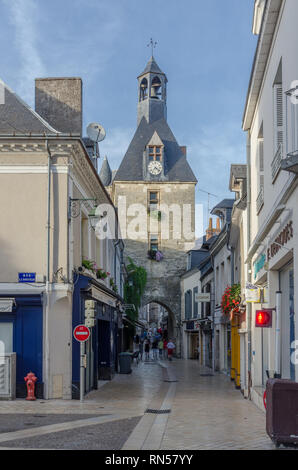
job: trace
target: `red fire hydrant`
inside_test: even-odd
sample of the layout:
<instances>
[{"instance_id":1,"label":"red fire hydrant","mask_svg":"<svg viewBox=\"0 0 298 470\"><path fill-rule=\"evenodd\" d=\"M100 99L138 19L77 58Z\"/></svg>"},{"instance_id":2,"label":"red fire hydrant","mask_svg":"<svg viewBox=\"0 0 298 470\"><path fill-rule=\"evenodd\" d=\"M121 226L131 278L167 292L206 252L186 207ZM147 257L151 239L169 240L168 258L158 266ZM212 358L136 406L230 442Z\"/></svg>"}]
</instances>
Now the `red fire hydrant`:
<instances>
[{"instance_id":1,"label":"red fire hydrant","mask_svg":"<svg viewBox=\"0 0 298 470\"><path fill-rule=\"evenodd\" d=\"M36 400L35 393L35 383L37 380L37 378L34 373L31 372L30 371L24 379L26 383L27 389L27 395L26 400L28 400L32 401Z\"/></svg>"}]
</instances>

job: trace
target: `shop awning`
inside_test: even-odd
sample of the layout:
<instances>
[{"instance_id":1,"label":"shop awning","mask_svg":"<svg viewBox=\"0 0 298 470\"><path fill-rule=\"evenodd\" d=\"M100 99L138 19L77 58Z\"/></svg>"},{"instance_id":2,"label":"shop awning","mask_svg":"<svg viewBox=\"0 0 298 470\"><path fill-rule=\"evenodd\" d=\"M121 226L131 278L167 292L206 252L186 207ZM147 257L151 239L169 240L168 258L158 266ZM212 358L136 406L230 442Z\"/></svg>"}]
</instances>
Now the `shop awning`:
<instances>
[{"instance_id":1,"label":"shop awning","mask_svg":"<svg viewBox=\"0 0 298 470\"><path fill-rule=\"evenodd\" d=\"M125 321L135 327L138 327L142 329L146 329L146 325L145 325L142 323L136 320L131 320L126 317L122 317L122 320Z\"/></svg>"}]
</instances>

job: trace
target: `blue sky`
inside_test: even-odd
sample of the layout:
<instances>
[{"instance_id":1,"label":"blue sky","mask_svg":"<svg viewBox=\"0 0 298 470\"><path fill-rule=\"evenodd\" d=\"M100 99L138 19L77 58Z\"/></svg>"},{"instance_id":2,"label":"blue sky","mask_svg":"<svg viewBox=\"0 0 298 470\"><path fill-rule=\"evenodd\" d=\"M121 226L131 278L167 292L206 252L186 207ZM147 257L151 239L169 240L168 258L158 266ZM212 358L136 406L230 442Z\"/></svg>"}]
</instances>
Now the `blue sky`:
<instances>
[{"instance_id":1,"label":"blue sky","mask_svg":"<svg viewBox=\"0 0 298 470\"><path fill-rule=\"evenodd\" d=\"M188 159L199 181L196 193L196 202L204 204L204 227L208 220L207 207L208 196L200 190L208 191L218 197L210 197L210 206L214 206L224 197L234 197L228 190L230 163L245 162L245 136L241 128L242 117L256 40L251 31L254 0L149 0L34 0L0 0L0 77L26 101L32 106L34 102L34 78L50 76L82 76L84 88L84 128L89 122L98 121L106 128L107 136L101 147L101 155L107 154L112 168L117 168L136 129L137 85L136 78L144 68L150 56L150 50L147 46L151 37L158 42L154 55L158 64L168 76L168 121L179 144L188 146Z\"/></svg>"}]
</instances>

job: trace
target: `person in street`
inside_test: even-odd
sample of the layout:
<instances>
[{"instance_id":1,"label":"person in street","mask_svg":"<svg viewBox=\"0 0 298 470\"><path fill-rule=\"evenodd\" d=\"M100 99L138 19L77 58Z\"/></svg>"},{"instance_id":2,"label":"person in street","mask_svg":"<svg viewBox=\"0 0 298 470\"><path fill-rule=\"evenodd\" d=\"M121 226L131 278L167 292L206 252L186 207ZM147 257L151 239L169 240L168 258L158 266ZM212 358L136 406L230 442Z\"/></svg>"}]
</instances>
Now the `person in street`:
<instances>
[{"instance_id":1,"label":"person in street","mask_svg":"<svg viewBox=\"0 0 298 470\"><path fill-rule=\"evenodd\" d=\"M158 341L155 339L154 338L152 345L153 359L156 360L158 359Z\"/></svg>"},{"instance_id":2,"label":"person in street","mask_svg":"<svg viewBox=\"0 0 298 470\"><path fill-rule=\"evenodd\" d=\"M158 342L159 358L160 359L162 359L163 353L164 343L162 339L160 338L159 342Z\"/></svg>"},{"instance_id":3,"label":"person in street","mask_svg":"<svg viewBox=\"0 0 298 470\"><path fill-rule=\"evenodd\" d=\"M147 338L144 343L145 356L145 360L149 360L150 358L150 343Z\"/></svg>"},{"instance_id":4,"label":"person in street","mask_svg":"<svg viewBox=\"0 0 298 470\"><path fill-rule=\"evenodd\" d=\"M139 343L139 356L142 362L143 358L144 346L144 341L141 339Z\"/></svg>"},{"instance_id":5,"label":"person in street","mask_svg":"<svg viewBox=\"0 0 298 470\"><path fill-rule=\"evenodd\" d=\"M167 359L168 355L167 344L168 343L166 339L163 340L163 345L164 359Z\"/></svg>"},{"instance_id":6,"label":"person in street","mask_svg":"<svg viewBox=\"0 0 298 470\"><path fill-rule=\"evenodd\" d=\"M175 345L171 339L167 344L168 358L171 362L172 360L172 358L175 347Z\"/></svg>"}]
</instances>

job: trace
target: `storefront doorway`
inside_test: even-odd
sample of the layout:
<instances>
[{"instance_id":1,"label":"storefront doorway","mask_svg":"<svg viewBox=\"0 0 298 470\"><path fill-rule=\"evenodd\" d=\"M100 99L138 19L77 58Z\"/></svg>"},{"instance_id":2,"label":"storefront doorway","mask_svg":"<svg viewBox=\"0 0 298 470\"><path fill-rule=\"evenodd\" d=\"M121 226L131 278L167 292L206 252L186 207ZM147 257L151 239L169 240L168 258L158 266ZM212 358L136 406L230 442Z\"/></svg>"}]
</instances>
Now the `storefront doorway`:
<instances>
[{"instance_id":1,"label":"storefront doorway","mask_svg":"<svg viewBox=\"0 0 298 470\"><path fill-rule=\"evenodd\" d=\"M291 361L292 350L291 347L295 339L294 307L294 275L293 264L291 263L280 272L280 285L282 293L282 302L281 335L282 340L281 363L281 370L282 378L287 379L295 380L295 365Z\"/></svg>"}]
</instances>

